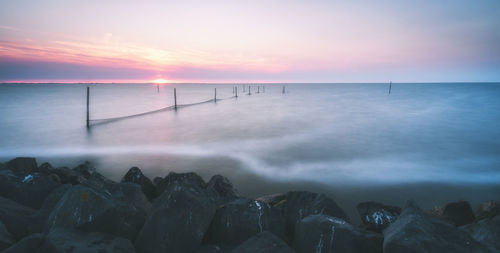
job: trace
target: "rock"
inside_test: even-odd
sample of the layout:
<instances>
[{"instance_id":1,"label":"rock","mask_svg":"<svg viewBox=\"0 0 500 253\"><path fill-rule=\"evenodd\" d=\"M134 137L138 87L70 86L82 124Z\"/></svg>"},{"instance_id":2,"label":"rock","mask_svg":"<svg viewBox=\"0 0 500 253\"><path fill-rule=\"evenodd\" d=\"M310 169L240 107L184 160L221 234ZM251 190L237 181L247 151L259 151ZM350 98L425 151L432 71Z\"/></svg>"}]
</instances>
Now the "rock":
<instances>
[{"instance_id":1,"label":"rock","mask_svg":"<svg viewBox=\"0 0 500 253\"><path fill-rule=\"evenodd\" d=\"M364 225L364 227L368 230L381 233L380 232L387 227L393 222L395 221L401 212L401 207L390 206L375 202L362 202L357 205L357 210Z\"/></svg>"},{"instance_id":2,"label":"rock","mask_svg":"<svg viewBox=\"0 0 500 253\"><path fill-rule=\"evenodd\" d=\"M143 175L143 174L140 169L136 167L132 167L126 174L122 179L121 182L125 182L134 183L140 185L142 190L149 200L152 200L156 195L156 191L155 187L151 181L150 179Z\"/></svg>"},{"instance_id":3,"label":"rock","mask_svg":"<svg viewBox=\"0 0 500 253\"><path fill-rule=\"evenodd\" d=\"M61 183L64 184L70 184L75 185L80 184L86 181L86 178L82 175L79 174L78 171L65 167L61 167L59 168L54 168L50 170L51 173L57 175L59 178Z\"/></svg>"},{"instance_id":4,"label":"rock","mask_svg":"<svg viewBox=\"0 0 500 253\"><path fill-rule=\"evenodd\" d=\"M360 229L355 227L341 219L324 215L311 215L297 222L295 234L294 246L298 253L331 252L346 252L359 253L382 252L383 236L377 233Z\"/></svg>"},{"instance_id":5,"label":"rock","mask_svg":"<svg viewBox=\"0 0 500 253\"><path fill-rule=\"evenodd\" d=\"M1 220L0 221L0 251L1 251L6 248L13 244L13 240L12 236L5 226Z\"/></svg>"},{"instance_id":6,"label":"rock","mask_svg":"<svg viewBox=\"0 0 500 253\"><path fill-rule=\"evenodd\" d=\"M30 208L5 198L0 197L0 219L4 224L12 236L15 241L20 239L34 232L32 228L32 218L36 211Z\"/></svg>"},{"instance_id":7,"label":"rock","mask_svg":"<svg viewBox=\"0 0 500 253\"><path fill-rule=\"evenodd\" d=\"M231 248L227 246L223 245L203 245L194 252L197 253L227 253L231 252Z\"/></svg>"},{"instance_id":8,"label":"rock","mask_svg":"<svg viewBox=\"0 0 500 253\"><path fill-rule=\"evenodd\" d=\"M60 183L53 181L46 175L37 172L31 173L21 176L9 170L2 170L0 173L0 196L5 197L32 208L39 209L47 195L54 189L58 187Z\"/></svg>"},{"instance_id":9,"label":"rock","mask_svg":"<svg viewBox=\"0 0 500 253\"><path fill-rule=\"evenodd\" d=\"M88 161L84 162L86 163L81 164L74 168L73 167L73 171L75 171L80 175L87 179L94 173L96 172L96 168Z\"/></svg>"},{"instance_id":10,"label":"rock","mask_svg":"<svg viewBox=\"0 0 500 253\"><path fill-rule=\"evenodd\" d=\"M39 233L35 233L37 234L32 234L24 238L15 244L1 252L4 253L19 253L38 252L38 251L41 247L44 239L44 235Z\"/></svg>"},{"instance_id":11,"label":"rock","mask_svg":"<svg viewBox=\"0 0 500 253\"><path fill-rule=\"evenodd\" d=\"M284 194L277 194L270 196L266 196L259 198L274 207L279 209L285 218L286 224L286 235L288 242L292 241L294 237L295 226L296 222L307 216L315 214L323 214L343 219L349 223L350 219L345 213L336 203L334 200L323 194L319 194L305 191L291 191Z\"/></svg>"},{"instance_id":12,"label":"rock","mask_svg":"<svg viewBox=\"0 0 500 253\"><path fill-rule=\"evenodd\" d=\"M482 203L478 206L476 213L477 220L479 220L487 218L492 218L500 214L500 201L490 201Z\"/></svg>"},{"instance_id":13,"label":"rock","mask_svg":"<svg viewBox=\"0 0 500 253\"><path fill-rule=\"evenodd\" d=\"M73 228L90 232L103 232L126 238L133 241L141 228L151 207L148 201L138 185L129 183L113 184L108 188L100 188L96 189L81 185L72 186L62 197L54 208L49 217L44 231L48 232L54 229L61 228Z\"/></svg>"},{"instance_id":14,"label":"rock","mask_svg":"<svg viewBox=\"0 0 500 253\"><path fill-rule=\"evenodd\" d=\"M267 231L258 234L245 241L233 250L232 253L252 253L256 252L263 253L294 253L295 251L289 247L286 243L277 237L273 234Z\"/></svg>"},{"instance_id":15,"label":"rock","mask_svg":"<svg viewBox=\"0 0 500 253\"><path fill-rule=\"evenodd\" d=\"M13 159L6 163L5 168L10 170L15 174L20 176L24 176L31 173L36 172L38 168L37 163L35 158L22 157L18 157L14 159Z\"/></svg>"},{"instance_id":16,"label":"rock","mask_svg":"<svg viewBox=\"0 0 500 253\"><path fill-rule=\"evenodd\" d=\"M162 177L154 177L153 182L153 183L156 187L163 179Z\"/></svg>"},{"instance_id":17,"label":"rock","mask_svg":"<svg viewBox=\"0 0 500 253\"><path fill-rule=\"evenodd\" d=\"M457 226L460 226L474 222L475 218L473 211L469 203L465 201L458 201L460 202L455 202L446 204L443 210L442 216Z\"/></svg>"},{"instance_id":18,"label":"rock","mask_svg":"<svg viewBox=\"0 0 500 253\"><path fill-rule=\"evenodd\" d=\"M494 251L500 252L500 216L498 215L493 218L489 218L483 219L475 223L469 224L460 228L466 231L477 241L489 247Z\"/></svg>"},{"instance_id":19,"label":"rock","mask_svg":"<svg viewBox=\"0 0 500 253\"><path fill-rule=\"evenodd\" d=\"M443 220L426 215L420 209L413 201L409 201L397 220L384 230L384 253L421 252L457 253L468 252L491 252L487 248L476 241L466 232L457 228L451 224Z\"/></svg>"},{"instance_id":20,"label":"rock","mask_svg":"<svg viewBox=\"0 0 500 253\"><path fill-rule=\"evenodd\" d=\"M231 183L227 178L220 175L214 175L209 181L207 185L207 189L212 191L216 193L218 197L227 198L234 198L238 197L237 191L236 190Z\"/></svg>"},{"instance_id":21,"label":"rock","mask_svg":"<svg viewBox=\"0 0 500 253\"><path fill-rule=\"evenodd\" d=\"M218 243L235 246L255 235L259 233L273 229L271 225L272 216L271 209L268 204L255 200L241 198L229 202L218 208L207 233L206 241L210 243ZM281 225L284 229L284 219L280 216L276 219L282 219ZM285 235L281 234L282 238Z\"/></svg>"},{"instance_id":22,"label":"rock","mask_svg":"<svg viewBox=\"0 0 500 253\"><path fill-rule=\"evenodd\" d=\"M80 231L63 229L54 229L46 237L41 250L40 253L68 253L66 252L79 253L93 252L104 253L134 253L135 251L133 245L129 240L111 235L97 232L85 233Z\"/></svg>"},{"instance_id":23,"label":"rock","mask_svg":"<svg viewBox=\"0 0 500 253\"><path fill-rule=\"evenodd\" d=\"M187 252L193 252L199 247L206 232L215 213L215 205L205 190L190 183L181 181L172 182L166 190L154 201L152 210L140 232L135 242L136 250L142 253Z\"/></svg>"},{"instance_id":24,"label":"rock","mask_svg":"<svg viewBox=\"0 0 500 253\"><path fill-rule=\"evenodd\" d=\"M46 162L44 163L38 167L38 172L42 173L47 175L53 173L51 172L54 168L53 167L50 163Z\"/></svg>"},{"instance_id":25,"label":"rock","mask_svg":"<svg viewBox=\"0 0 500 253\"><path fill-rule=\"evenodd\" d=\"M170 172L166 177L160 180L155 180L156 186L156 191L158 195L161 195L165 189L169 188L172 184L176 182L180 183L184 185L190 185L193 187L198 187L203 189L206 188L206 184L202 178L198 175L195 173L180 173Z\"/></svg>"}]
</instances>

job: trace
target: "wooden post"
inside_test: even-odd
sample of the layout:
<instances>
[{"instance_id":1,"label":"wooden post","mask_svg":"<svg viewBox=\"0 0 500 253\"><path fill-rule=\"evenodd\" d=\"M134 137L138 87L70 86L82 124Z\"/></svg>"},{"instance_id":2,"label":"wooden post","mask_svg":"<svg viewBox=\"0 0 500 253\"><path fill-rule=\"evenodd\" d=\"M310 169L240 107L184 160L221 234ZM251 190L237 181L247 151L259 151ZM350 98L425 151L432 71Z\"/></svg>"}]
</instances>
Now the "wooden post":
<instances>
[{"instance_id":1,"label":"wooden post","mask_svg":"<svg viewBox=\"0 0 500 253\"><path fill-rule=\"evenodd\" d=\"M390 81L389 94L390 96L391 92L392 86L392 81Z\"/></svg>"},{"instance_id":2,"label":"wooden post","mask_svg":"<svg viewBox=\"0 0 500 253\"><path fill-rule=\"evenodd\" d=\"M257 93L260 93L260 86L258 86L258 90Z\"/></svg>"},{"instance_id":3,"label":"wooden post","mask_svg":"<svg viewBox=\"0 0 500 253\"><path fill-rule=\"evenodd\" d=\"M251 95L251 87L249 84L248 89L248 95Z\"/></svg>"},{"instance_id":4,"label":"wooden post","mask_svg":"<svg viewBox=\"0 0 500 253\"><path fill-rule=\"evenodd\" d=\"M159 84L157 84L157 93L159 93Z\"/></svg>"},{"instance_id":5,"label":"wooden post","mask_svg":"<svg viewBox=\"0 0 500 253\"><path fill-rule=\"evenodd\" d=\"M87 91L86 104L86 125L88 129L90 125L89 124L89 87L87 87Z\"/></svg>"},{"instance_id":6,"label":"wooden post","mask_svg":"<svg viewBox=\"0 0 500 253\"><path fill-rule=\"evenodd\" d=\"M238 95L238 91L237 93L238 89L237 91L237 85L235 88L235 96L237 99Z\"/></svg>"},{"instance_id":7,"label":"wooden post","mask_svg":"<svg viewBox=\"0 0 500 253\"><path fill-rule=\"evenodd\" d=\"M176 88L174 88L174 109L177 110L177 99L176 92Z\"/></svg>"},{"instance_id":8,"label":"wooden post","mask_svg":"<svg viewBox=\"0 0 500 253\"><path fill-rule=\"evenodd\" d=\"M285 86L283 86L282 90L282 94L285 94Z\"/></svg>"},{"instance_id":9,"label":"wooden post","mask_svg":"<svg viewBox=\"0 0 500 253\"><path fill-rule=\"evenodd\" d=\"M245 85L243 85L243 92L245 92Z\"/></svg>"},{"instance_id":10,"label":"wooden post","mask_svg":"<svg viewBox=\"0 0 500 253\"><path fill-rule=\"evenodd\" d=\"M263 87L263 93L265 93L265 86L261 86Z\"/></svg>"},{"instance_id":11,"label":"wooden post","mask_svg":"<svg viewBox=\"0 0 500 253\"><path fill-rule=\"evenodd\" d=\"M214 88L214 102L218 101L217 100L217 90L218 89Z\"/></svg>"}]
</instances>

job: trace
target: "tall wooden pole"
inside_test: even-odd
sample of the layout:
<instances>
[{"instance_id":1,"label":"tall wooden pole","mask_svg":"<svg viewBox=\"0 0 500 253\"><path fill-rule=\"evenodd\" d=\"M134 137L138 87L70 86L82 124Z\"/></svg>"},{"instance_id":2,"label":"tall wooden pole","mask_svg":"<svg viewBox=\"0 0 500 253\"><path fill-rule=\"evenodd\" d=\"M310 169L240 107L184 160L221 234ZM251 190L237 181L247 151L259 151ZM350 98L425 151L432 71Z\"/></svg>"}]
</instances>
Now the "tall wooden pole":
<instances>
[{"instance_id":1,"label":"tall wooden pole","mask_svg":"<svg viewBox=\"0 0 500 253\"><path fill-rule=\"evenodd\" d=\"M176 88L174 88L174 108L176 111L177 107L177 99L176 92Z\"/></svg>"},{"instance_id":2,"label":"tall wooden pole","mask_svg":"<svg viewBox=\"0 0 500 253\"><path fill-rule=\"evenodd\" d=\"M157 84L157 93L159 93L159 84Z\"/></svg>"},{"instance_id":3,"label":"tall wooden pole","mask_svg":"<svg viewBox=\"0 0 500 253\"><path fill-rule=\"evenodd\" d=\"M217 98L217 90L218 89L214 88L214 102L216 102Z\"/></svg>"},{"instance_id":4,"label":"tall wooden pole","mask_svg":"<svg viewBox=\"0 0 500 253\"><path fill-rule=\"evenodd\" d=\"M392 80L390 83L389 92L389 96L391 94L392 84Z\"/></svg>"},{"instance_id":5,"label":"tall wooden pole","mask_svg":"<svg viewBox=\"0 0 500 253\"><path fill-rule=\"evenodd\" d=\"M260 93L260 86L258 86L258 90L257 93Z\"/></svg>"},{"instance_id":6,"label":"tall wooden pole","mask_svg":"<svg viewBox=\"0 0 500 253\"><path fill-rule=\"evenodd\" d=\"M237 86L235 88L235 97L237 98L238 97L238 93Z\"/></svg>"},{"instance_id":7,"label":"tall wooden pole","mask_svg":"<svg viewBox=\"0 0 500 253\"><path fill-rule=\"evenodd\" d=\"M283 86L282 90L282 94L285 94L285 86Z\"/></svg>"},{"instance_id":8,"label":"tall wooden pole","mask_svg":"<svg viewBox=\"0 0 500 253\"><path fill-rule=\"evenodd\" d=\"M90 125L89 124L89 87L87 87L87 91L86 104L86 123L87 129Z\"/></svg>"},{"instance_id":9,"label":"tall wooden pole","mask_svg":"<svg viewBox=\"0 0 500 253\"><path fill-rule=\"evenodd\" d=\"M251 95L251 87L249 84L248 89L248 95Z\"/></svg>"}]
</instances>

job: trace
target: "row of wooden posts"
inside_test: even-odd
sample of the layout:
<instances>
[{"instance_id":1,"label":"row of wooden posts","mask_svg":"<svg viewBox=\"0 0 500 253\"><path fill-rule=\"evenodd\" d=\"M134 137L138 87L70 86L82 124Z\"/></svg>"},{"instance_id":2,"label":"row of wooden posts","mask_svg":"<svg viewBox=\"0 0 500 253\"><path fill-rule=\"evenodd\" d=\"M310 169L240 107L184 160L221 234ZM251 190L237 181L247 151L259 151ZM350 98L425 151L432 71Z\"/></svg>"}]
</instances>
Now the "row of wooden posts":
<instances>
[{"instance_id":1,"label":"row of wooden posts","mask_svg":"<svg viewBox=\"0 0 500 253\"><path fill-rule=\"evenodd\" d=\"M90 127L89 108L90 91L90 87L87 87L86 111L86 124L87 128ZM176 88L174 88L174 109L177 110L177 99ZM235 97L238 98L238 87L234 85L233 90L233 94L235 94L234 98ZM217 88L214 88L214 102L218 101L217 100ZM251 95L251 87L249 84L248 88L248 92L247 95ZM285 86L283 86L282 89L282 93L284 94L286 93ZM260 88L261 86L257 86L257 93L261 92ZM262 86L262 94L263 93L265 93L265 86ZM159 86L157 83L157 91L159 94ZM245 90L245 85L243 85L243 92L247 92Z\"/></svg>"}]
</instances>

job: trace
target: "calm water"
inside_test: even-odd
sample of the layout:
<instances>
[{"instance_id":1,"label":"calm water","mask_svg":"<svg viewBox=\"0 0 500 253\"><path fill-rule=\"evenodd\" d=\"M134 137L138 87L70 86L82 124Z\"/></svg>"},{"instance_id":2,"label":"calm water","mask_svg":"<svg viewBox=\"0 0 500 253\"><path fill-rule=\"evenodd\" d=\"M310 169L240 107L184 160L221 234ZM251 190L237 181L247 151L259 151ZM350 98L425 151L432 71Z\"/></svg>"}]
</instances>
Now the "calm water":
<instances>
[{"instance_id":1,"label":"calm water","mask_svg":"<svg viewBox=\"0 0 500 253\"><path fill-rule=\"evenodd\" d=\"M118 180L131 165L138 165L149 176L163 176L170 171L195 171L207 177L216 173L224 174L239 184L244 191L267 192L255 183L256 178L278 184L289 182L313 182L326 186L388 186L424 183L449 184L468 186L481 185L500 186L500 84L393 84L392 94L388 96L388 84L286 84L288 93L283 95L279 84L267 84L265 93L255 94L256 86L252 87L252 96L242 95L242 85L237 86L241 97L179 109L178 111L166 111L93 126L88 131L85 126L86 84L0 85L0 162L16 156L36 156L40 162L49 161L55 165L72 165L85 160L92 160L105 175ZM155 85L98 84L91 86L91 119L123 116L162 108L173 104L173 87L177 88L178 104L198 102L212 98L215 86L220 98L232 96L232 85L162 85L158 94ZM486 190L491 194L499 193Z\"/></svg>"}]
</instances>

